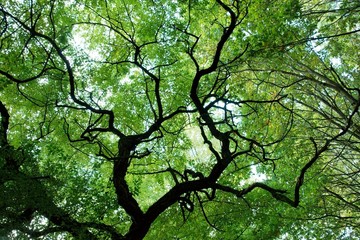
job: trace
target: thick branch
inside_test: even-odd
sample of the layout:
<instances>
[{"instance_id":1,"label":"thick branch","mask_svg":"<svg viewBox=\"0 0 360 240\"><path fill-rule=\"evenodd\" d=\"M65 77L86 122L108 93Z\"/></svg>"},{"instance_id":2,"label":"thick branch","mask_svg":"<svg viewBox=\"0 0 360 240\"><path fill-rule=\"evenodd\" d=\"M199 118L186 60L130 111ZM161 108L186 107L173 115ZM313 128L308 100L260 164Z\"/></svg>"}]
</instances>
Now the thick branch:
<instances>
[{"instance_id":1,"label":"thick branch","mask_svg":"<svg viewBox=\"0 0 360 240\"><path fill-rule=\"evenodd\" d=\"M1 147L8 144L7 136L7 132L9 125L9 119L10 117L8 112L4 104L0 101L0 110L1 118L0 135L0 147Z\"/></svg>"}]
</instances>

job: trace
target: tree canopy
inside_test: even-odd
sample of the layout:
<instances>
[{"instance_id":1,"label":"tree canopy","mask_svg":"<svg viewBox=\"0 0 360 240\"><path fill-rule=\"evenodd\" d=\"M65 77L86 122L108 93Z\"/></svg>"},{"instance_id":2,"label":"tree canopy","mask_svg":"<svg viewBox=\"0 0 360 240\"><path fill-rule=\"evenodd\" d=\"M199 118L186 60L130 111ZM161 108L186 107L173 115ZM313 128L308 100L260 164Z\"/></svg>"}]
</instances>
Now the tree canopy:
<instances>
[{"instance_id":1,"label":"tree canopy","mask_svg":"<svg viewBox=\"0 0 360 240\"><path fill-rule=\"evenodd\" d=\"M63 1L49 0L4 0L0 5L0 236L16 239L360 239L360 34L360 2L348 0L188 0L116 0L112 1L76 0Z\"/></svg>"}]
</instances>

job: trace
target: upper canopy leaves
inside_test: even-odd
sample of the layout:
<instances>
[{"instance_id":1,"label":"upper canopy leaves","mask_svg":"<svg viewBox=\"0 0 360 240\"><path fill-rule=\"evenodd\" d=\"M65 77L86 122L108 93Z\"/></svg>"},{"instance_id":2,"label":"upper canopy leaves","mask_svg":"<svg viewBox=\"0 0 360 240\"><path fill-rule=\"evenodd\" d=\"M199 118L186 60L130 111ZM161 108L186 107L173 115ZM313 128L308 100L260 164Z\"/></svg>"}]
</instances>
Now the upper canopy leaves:
<instances>
[{"instance_id":1,"label":"upper canopy leaves","mask_svg":"<svg viewBox=\"0 0 360 240\"><path fill-rule=\"evenodd\" d=\"M1 115L0 138L0 200L0 230L2 235L20 238L38 237L92 239L152 239L178 237L229 239L340 238L359 235L359 169L358 158L360 97L358 55L358 14L360 5L352 1L126 1L9 1L0 5L0 111Z\"/></svg>"}]
</instances>

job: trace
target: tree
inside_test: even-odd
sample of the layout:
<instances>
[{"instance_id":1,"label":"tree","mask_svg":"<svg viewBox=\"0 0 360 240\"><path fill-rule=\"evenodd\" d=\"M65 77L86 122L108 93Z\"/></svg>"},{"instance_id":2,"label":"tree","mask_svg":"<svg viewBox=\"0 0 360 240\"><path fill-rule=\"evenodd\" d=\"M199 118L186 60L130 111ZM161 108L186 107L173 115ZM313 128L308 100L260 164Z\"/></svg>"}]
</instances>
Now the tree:
<instances>
[{"instance_id":1,"label":"tree","mask_svg":"<svg viewBox=\"0 0 360 240\"><path fill-rule=\"evenodd\" d=\"M10 1L0 4L0 90L1 136L0 229L1 235L22 239L34 238L95 239L208 239L306 239L359 237L359 193L360 89L358 60L360 4L355 1L296 1L160 1Z\"/></svg>"}]
</instances>

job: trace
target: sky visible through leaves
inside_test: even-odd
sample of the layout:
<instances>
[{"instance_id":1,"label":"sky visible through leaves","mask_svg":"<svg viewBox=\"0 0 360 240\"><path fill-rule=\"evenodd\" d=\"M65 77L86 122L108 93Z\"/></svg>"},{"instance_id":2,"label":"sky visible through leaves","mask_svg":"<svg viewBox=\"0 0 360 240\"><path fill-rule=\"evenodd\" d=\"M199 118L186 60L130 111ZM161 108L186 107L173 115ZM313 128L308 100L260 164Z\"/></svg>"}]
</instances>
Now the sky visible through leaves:
<instances>
[{"instance_id":1,"label":"sky visible through leaves","mask_svg":"<svg viewBox=\"0 0 360 240\"><path fill-rule=\"evenodd\" d=\"M360 52L360 5L357 1L303 0L213 0L136 1L130 0L99 1L87 0L60 1L54 0L5 0L0 3L0 238L13 239L263 239L360 239L360 166L359 162L360 150Z\"/></svg>"}]
</instances>

